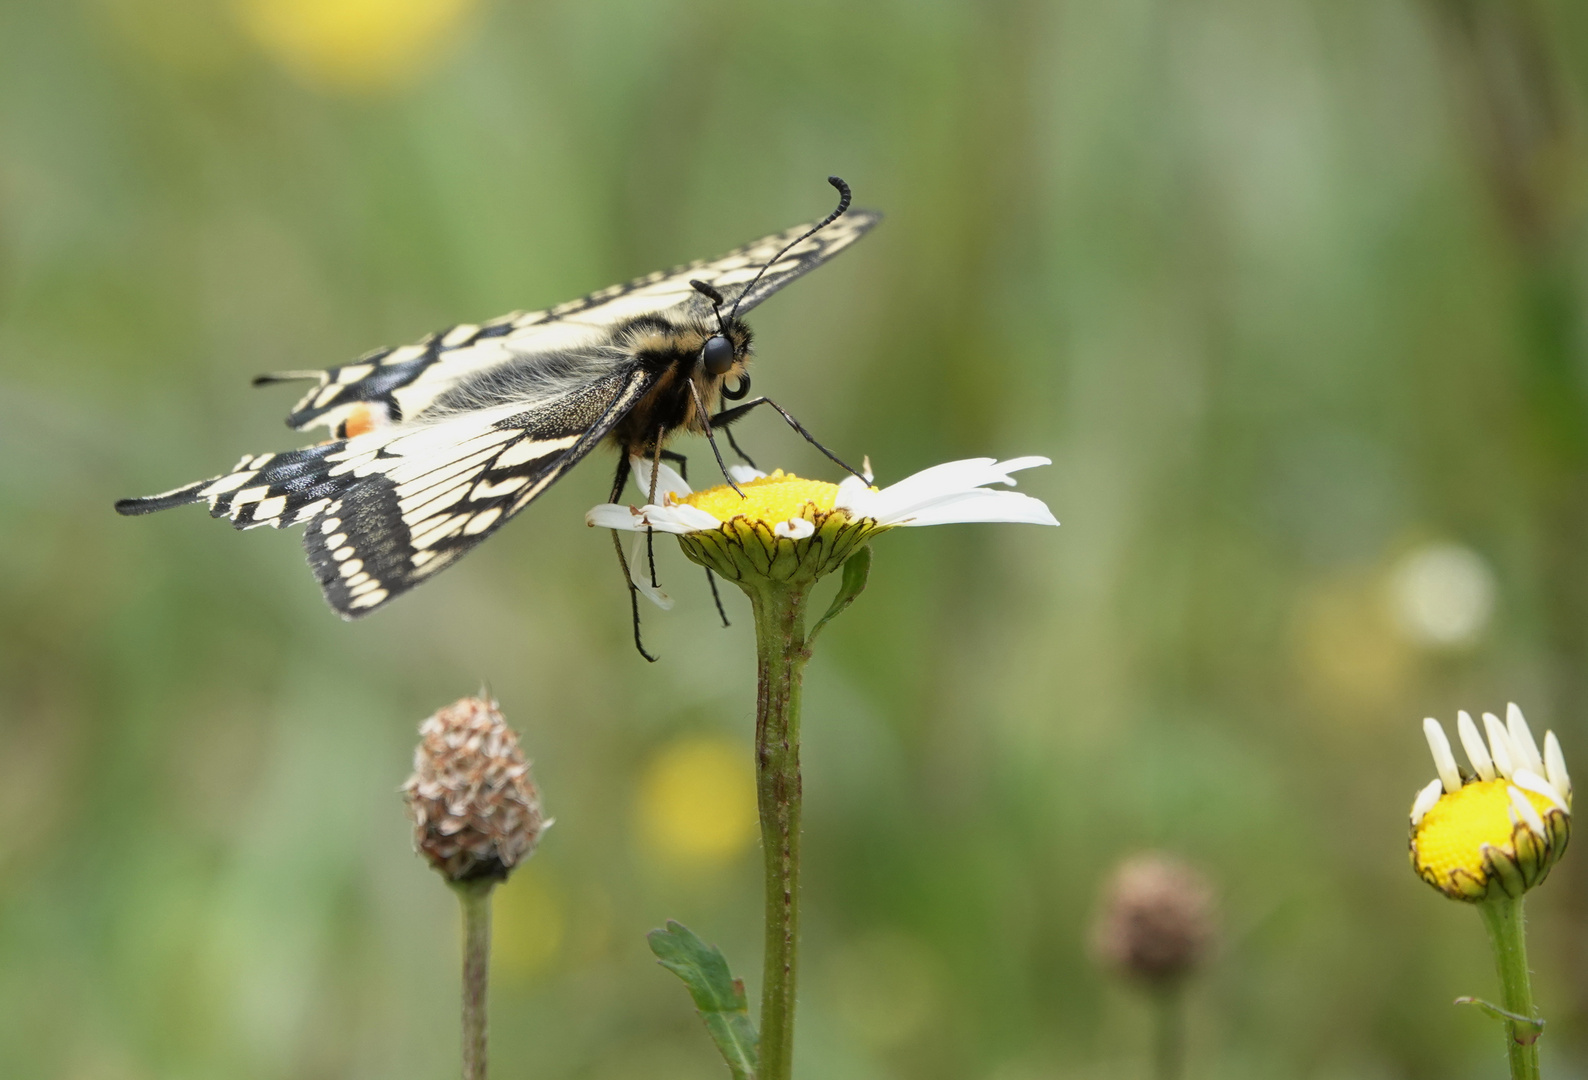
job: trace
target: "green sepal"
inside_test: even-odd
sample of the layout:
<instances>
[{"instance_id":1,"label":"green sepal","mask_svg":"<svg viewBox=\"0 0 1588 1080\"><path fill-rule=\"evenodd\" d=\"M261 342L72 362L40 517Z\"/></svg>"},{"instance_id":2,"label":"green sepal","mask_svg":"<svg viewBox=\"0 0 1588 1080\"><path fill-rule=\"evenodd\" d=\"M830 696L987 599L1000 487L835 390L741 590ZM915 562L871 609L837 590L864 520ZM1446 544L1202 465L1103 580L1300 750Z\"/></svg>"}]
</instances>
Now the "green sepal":
<instances>
[{"instance_id":1,"label":"green sepal","mask_svg":"<svg viewBox=\"0 0 1588 1080\"><path fill-rule=\"evenodd\" d=\"M647 936L651 949L663 966L677 975L685 984L708 1031L728 1066L734 1080L755 1080L758 1063L758 1035L750 1017L743 981L733 978L724 956L718 948L708 945L682 924L669 919L665 929L652 930Z\"/></svg>"},{"instance_id":2,"label":"green sepal","mask_svg":"<svg viewBox=\"0 0 1588 1080\"><path fill-rule=\"evenodd\" d=\"M857 598L867 585L872 556L869 544L857 549L843 564L839 588L826 612L815 624L809 632L805 643L807 650L820 631L832 620L848 608Z\"/></svg>"},{"instance_id":3,"label":"green sepal","mask_svg":"<svg viewBox=\"0 0 1588 1080\"><path fill-rule=\"evenodd\" d=\"M1520 1044L1527 1045L1537 1041L1543 1032L1545 1021L1539 1018L1528 1018L1501 1008L1487 1001L1471 996L1465 996L1456 998L1454 1003L1460 1005L1473 1005L1494 1019L1509 1023L1512 1027L1513 1038Z\"/></svg>"}]
</instances>

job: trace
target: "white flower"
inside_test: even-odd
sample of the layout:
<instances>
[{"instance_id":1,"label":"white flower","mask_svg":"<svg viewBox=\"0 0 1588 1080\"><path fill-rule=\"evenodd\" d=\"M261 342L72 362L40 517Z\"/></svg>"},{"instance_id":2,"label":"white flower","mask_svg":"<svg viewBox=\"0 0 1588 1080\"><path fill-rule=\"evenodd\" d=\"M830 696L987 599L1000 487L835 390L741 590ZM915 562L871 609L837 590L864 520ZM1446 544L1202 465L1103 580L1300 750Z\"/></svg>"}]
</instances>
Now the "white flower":
<instances>
[{"instance_id":1,"label":"white flower","mask_svg":"<svg viewBox=\"0 0 1588 1080\"><path fill-rule=\"evenodd\" d=\"M1546 733L1542 754L1519 708L1511 703L1504 723L1494 713L1483 714L1487 744L1467 711L1458 712L1457 733L1472 769L1463 773L1441 724L1431 717L1423 722L1438 777L1419 792L1412 805L1410 850L1414 870L1431 885L1455 899L1477 902L1503 894L1516 898L1541 882L1566 848L1570 833L1572 788L1559 743L1552 732Z\"/></svg>"},{"instance_id":2,"label":"white flower","mask_svg":"<svg viewBox=\"0 0 1588 1080\"><path fill-rule=\"evenodd\" d=\"M985 487L993 483L1016 485L1011 473L1052 462L1048 458L1031 456L1000 463L992 458L969 459L937 465L878 491L853 475L838 484L830 506L855 519L868 519L880 528L903 527L975 522L1008 522L1059 525L1045 504L1031 496ZM653 530L678 534L718 528L736 516L765 520L758 512L768 507L746 500L742 510L727 500L738 495L725 485L700 494L723 494L707 504L719 512L735 511L722 517L683 500L696 494L677 472L664 463L657 468L656 501L638 508L609 503L597 506L587 513L587 525L633 531ZM745 466L731 466L729 472L742 488L764 480L797 482L803 490L805 486L835 487L818 481L804 481L778 471L770 476ZM799 532L805 502L782 501L791 515L775 525ZM649 495L651 462L634 457L634 476L642 491Z\"/></svg>"},{"instance_id":3,"label":"white flower","mask_svg":"<svg viewBox=\"0 0 1588 1080\"><path fill-rule=\"evenodd\" d=\"M991 458L970 459L937 465L880 490L853 476L836 485L776 472L769 475L738 465L729 470L739 491L726 484L695 493L675 470L660 464L653 482L651 462L634 458L634 477L649 501L639 508L607 503L594 508L586 515L588 525L643 533L648 530L679 535L689 557L740 583L759 574L776 580L813 579L835 568L871 536L886 529L966 522L1003 522L1059 525L1047 506L1038 499L987 485L1015 485L1012 473L1051 462L1045 457L1023 457L1004 462ZM649 571L633 571L636 583L650 595Z\"/></svg>"}]
</instances>

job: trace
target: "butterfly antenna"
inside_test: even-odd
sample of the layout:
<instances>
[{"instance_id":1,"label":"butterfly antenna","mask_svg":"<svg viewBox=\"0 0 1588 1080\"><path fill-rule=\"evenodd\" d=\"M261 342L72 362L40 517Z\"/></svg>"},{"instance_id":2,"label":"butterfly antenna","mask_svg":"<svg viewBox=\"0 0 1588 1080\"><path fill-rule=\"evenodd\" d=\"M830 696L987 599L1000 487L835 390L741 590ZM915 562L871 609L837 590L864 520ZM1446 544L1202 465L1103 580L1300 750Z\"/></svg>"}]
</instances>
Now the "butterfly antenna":
<instances>
[{"instance_id":1,"label":"butterfly antenna","mask_svg":"<svg viewBox=\"0 0 1588 1080\"><path fill-rule=\"evenodd\" d=\"M735 318L740 302L752 292L754 287L767 270L778 262L788 251L836 220L846 212L851 202L851 191L849 185L842 179L836 176L830 176L827 181L840 192L840 200L836 209L825 218L799 237L788 244L763 265L753 280L738 296L730 313L729 319Z\"/></svg>"},{"instance_id":2,"label":"butterfly antenna","mask_svg":"<svg viewBox=\"0 0 1588 1080\"><path fill-rule=\"evenodd\" d=\"M256 376L252 379L252 385L257 387L281 382L311 380L318 379L323 380L324 372L316 370L298 370L296 371L284 371L267 373Z\"/></svg>"},{"instance_id":3,"label":"butterfly antenna","mask_svg":"<svg viewBox=\"0 0 1588 1080\"><path fill-rule=\"evenodd\" d=\"M711 301L715 315L718 321L719 333L726 333L722 315L720 309L725 300L722 293L706 282L696 279L691 279L688 284Z\"/></svg>"}]
</instances>

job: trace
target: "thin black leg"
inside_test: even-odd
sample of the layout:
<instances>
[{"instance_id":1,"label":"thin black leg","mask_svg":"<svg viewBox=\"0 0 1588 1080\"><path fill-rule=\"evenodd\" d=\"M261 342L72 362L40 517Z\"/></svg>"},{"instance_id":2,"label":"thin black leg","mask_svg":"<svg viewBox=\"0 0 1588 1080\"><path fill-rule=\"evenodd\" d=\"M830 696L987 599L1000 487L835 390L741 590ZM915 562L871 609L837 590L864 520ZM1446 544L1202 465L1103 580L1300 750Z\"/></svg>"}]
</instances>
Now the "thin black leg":
<instances>
[{"instance_id":1,"label":"thin black leg","mask_svg":"<svg viewBox=\"0 0 1588 1080\"><path fill-rule=\"evenodd\" d=\"M665 449L660 452L659 458L678 464L680 475L687 483L687 465L688 461L687 456L679 452Z\"/></svg>"},{"instance_id":2,"label":"thin black leg","mask_svg":"<svg viewBox=\"0 0 1588 1080\"><path fill-rule=\"evenodd\" d=\"M708 427L730 425L738 420L760 405L769 405L781 415L784 420L807 441L832 461L853 475L865 481L864 475L838 457L820 442L788 412L769 398L759 397L732 408L724 410L711 418Z\"/></svg>"},{"instance_id":3,"label":"thin black leg","mask_svg":"<svg viewBox=\"0 0 1588 1080\"><path fill-rule=\"evenodd\" d=\"M729 628L731 624L727 616L717 587L716 576L710 568L706 566L705 571L718 613L724 628Z\"/></svg>"},{"instance_id":4,"label":"thin black leg","mask_svg":"<svg viewBox=\"0 0 1588 1080\"><path fill-rule=\"evenodd\" d=\"M609 499L609 503L618 503L625 485L631 474L631 464L627 453L620 455L612 491Z\"/></svg>"},{"instance_id":5,"label":"thin black leg","mask_svg":"<svg viewBox=\"0 0 1588 1080\"><path fill-rule=\"evenodd\" d=\"M658 432L646 502L650 505L655 505L660 463L664 452L661 442L665 429ZM654 529L646 528L646 549L651 588L659 589L654 552Z\"/></svg>"},{"instance_id":6,"label":"thin black leg","mask_svg":"<svg viewBox=\"0 0 1588 1080\"><path fill-rule=\"evenodd\" d=\"M687 383L690 388L697 414L703 422L704 432L718 464L720 470L728 485L742 498L746 497L738 485L729 474L714 435L712 421L704 407L697 388L692 380Z\"/></svg>"},{"instance_id":7,"label":"thin black leg","mask_svg":"<svg viewBox=\"0 0 1588 1080\"><path fill-rule=\"evenodd\" d=\"M742 448L737 443L731 431L731 428L723 427L722 430L725 437L736 454L748 465L753 469L759 470L758 466Z\"/></svg>"},{"instance_id":8,"label":"thin black leg","mask_svg":"<svg viewBox=\"0 0 1588 1080\"><path fill-rule=\"evenodd\" d=\"M640 613L638 601L639 592L632 580L620 537L616 529L611 534L625 585L629 593L634 640L636 648L642 657L649 662L656 662L659 658L647 652L642 642ZM617 468L610 502L617 503L630 474L631 466L627 455L621 455Z\"/></svg>"},{"instance_id":9,"label":"thin black leg","mask_svg":"<svg viewBox=\"0 0 1588 1080\"><path fill-rule=\"evenodd\" d=\"M706 566L705 571L718 613L724 627L732 626L727 616L717 587L716 576L710 568ZM687 456L679 452L665 449L660 452L660 457L677 465L681 476L687 483L688 477L687 473L688 463Z\"/></svg>"}]
</instances>

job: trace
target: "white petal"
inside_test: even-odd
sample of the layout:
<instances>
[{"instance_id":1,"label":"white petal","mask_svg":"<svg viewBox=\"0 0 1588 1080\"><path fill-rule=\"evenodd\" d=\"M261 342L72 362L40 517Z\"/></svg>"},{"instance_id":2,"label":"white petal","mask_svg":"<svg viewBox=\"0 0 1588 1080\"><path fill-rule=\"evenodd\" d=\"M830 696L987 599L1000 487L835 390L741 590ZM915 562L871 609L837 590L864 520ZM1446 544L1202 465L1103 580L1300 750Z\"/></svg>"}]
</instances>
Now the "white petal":
<instances>
[{"instance_id":1,"label":"white petal","mask_svg":"<svg viewBox=\"0 0 1588 1080\"><path fill-rule=\"evenodd\" d=\"M1485 781L1492 781L1496 776L1494 763L1470 714L1465 710L1459 710L1458 715L1458 735L1471 764L1481 779Z\"/></svg>"},{"instance_id":2,"label":"white petal","mask_svg":"<svg viewBox=\"0 0 1588 1080\"><path fill-rule=\"evenodd\" d=\"M1544 747L1544 755L1547 777L1552 785L1570 801L1572 794L1572 786L1559 742L1552 731L1546 731Z\"/></svg>"},{"instance_id":3,"label":"white petal","mask_svg":"<svg viewBox=\"0 0 1588 1080\"><path fill-rule=\"evenodd\" d=\"M626 531L643 531L647 529L673 534L682 534L716 528L722 524L710 514L691 505L658 506L650 505L637 509L616 504L602 504L587 512L586 519L589 525Z\"/></svg>"},{"instance_id":4,"label":"white petal","mask_svg":"<svg viewBox=\"0 0 1588 1080\"><path fill-rule=\"evenodd\" d=\"M1442 780L1436 778L1417 794L1411 813L1411 823L1413 827L1420 825L1427 812L1435 806L1442 796L1443 787Z\"/></svg>"},{"instance_id":5,"label":"white petal","mask_svg":"<svg viewBox=\"0 0 1588 1080\"><path fill-rule=\"evenodd\" d=\"M629 564L631 580L640 593L663 610L669 610L674 602L671 597L657 586L652 584L650 561L648 557L646 533L640 532L636 536L632 546Z\"/></svg>"},{"instance_id":6,"label":"white petal","mask_svg":"<svg viewBox=\"0 0 1588 1080\"><path fill-rule=\"evenodd\" d=\"M835 497L835 507L846 510L854 517L866 518L873 517L872 510L880 493L874 491L860 478L850 475L840 482Z\"/></svg>"},{"instance_id":7,"label":"white petal","mask_svg":"<svg viewBox=\"0 0 1588 1080\"><path fill-rule=\"evenodd\" d=\"M984 507L958 514L928 512L982 494L1009 494L984 491L983 485L994 483L1014 484L1012 472L1049 463L1047 458L1027 457L1001 463L991 458L981 458L947 463L925 470L880 491L872 492L860 481L842 483L835 504L858 516L872 518L882 525L909 524L938 524L959 521L1008 521L1058 525L1044 506L1040 512L1028 502L1002 513Z\"/></svg>"},{"instance_id":8,"label":"white petal","mask_svg":"<svg viewBox=\"0 0 1588 1080\"><path fill-rule=\"evenodd\" d=\"M919 472L874 493L880 513L891 513L898 507L903 507L976 488L984 483L997 481L1001 475L989 470L997 464L994 458L979 458L941 464Z\"/></svg>"},{"instance_id":9,"label":"white petal","mask_svg":"<svg viewBox=\"0 0 1588 1080\"><path fill-rule=\"evenodd\" d=\"M895 507L904 507L969 490L993 483L1015 484L1011 472L1051 463L1049 459L1040 457L1025 457L1001 463L992 458L978 458L946 463L926 469L883 489L878 493L882 500L884 513L891 513Z\"/></svg>"},{"instance_id":10,"label":"white petal","mask_svg":"<svg viewBox=\"0 0 1588 1080\"><path fill-rule=\"evenodd\" d=\"M1055 526L1060 524L1045 504L1039 500L1019 493L984 489L977 490L946 498L916 511L903 519L878 519L879 524L895 524L901 527L911 527L957 523L988 523L992 522L1025 523Z\"/></svg>"},{"instance_id":11,"label":"white petal","mask_svg":"<svg viewBox=\"0 0 1588 1080\"><path fill-rule=\"evenodd\" d=\"M797 540L806 538L814 534L815 528L813 523L802 518L797 518L776 524L773 529L774 535Z\"/></svg>"},{"instance_id":12,"label":"white petal","mask_svg":"<svg viewBox=\"0 0 1588 1080\"><path fill-rule=\"evenodd\" d=\"M1424 733L1430 747L1436 768L1446 792L1454 795L1461 789L1462 783L1457 765L1447 738L1439 722L1433 718L1426 718L1423 725Z\"/></svg>"},{"instance_id":13,"label":"white petal","mask_svg":"<svg viewBox=\"0 0 1588 1080\"><path fill-rule=\"evenodd\" d=\"M1490 750L1498 775L1509 779L1513 771L1515 759L1509 736L1495 714L1485 712L1482 717L1488 737Z\"/></svg>"},{"instance_id":14,"label":"white petal","mask_svg":"<svg viewBox=\"0 0 1588 1080\"><path fill-rule=\"evenodd\" d=\"M652 460L637 456L631 456L634 480L639 489L642 498L658 505L666 505L667 496L683 497L692 494L692 489L677 471L664 462L658 463L655 495L650 491Z\"/></svg>"},{"instance_id":15,"label":"white petal","mask_svg":"<svg viewBox=\"0 0 1588 1080\"><path fill-rule=\"evenodd\" d=\"M1517 768L1525 768L1539 775L1544 773L1543 763L1535 740L1519 707L1514 702L1507 705L1507 727L1513 746L1517 753L1512 762Z\"/></svg>"},{"instance_id":16,"label":"white petal","mask_svg":"<svg viewBox=\"0 0 1588 1080\"><path fill-rule=\"evenodd\" d=\"M874 479L874 473L872 465L868 455L864 455L863 460L861 475L867 485L871 484Z\"/></svg>"},{"instance_id":17,"label":"white petal","mask_svg":"<svg viewBox=\"0 0 1588 1080\"><path fill-rule=\"evenodd\" d=\"M1526 770L1518 770L1511 779L1512 783L1518 787L1541 795L1553 802L1561 810L1569 812L1569 807L1560 792L1544 778Z\"/></svg>"},{"instance_id":18,"label":"white petal","mask_svg":"<svg viewBox=\"0 0 1588 1080\"><path fill-rule=\"evenodd\" d=\"M1512 806L1520 819L1526 823L1529 829L1542 839L1547 836L1543 820L1534 806L1517 787L1509 787L1508 792Z\"/></svg>"},{"instance_id":19,"label":"white petal","mask_svg":"<svg viewBox=\"0 0 1588 1080\"><path fill-rule=\"evenodd\" d=\"M680 534L719 528L722 523L708 512L687 504L670 506L647 506L642 508L645 522L657 531Z\"/></svg>"},{"instance_id":20,"label":"white petal","mask_svg":"<svg viewBox=\"0 0 1588 1080\"><path fill-rule=\"evenodd\" d=\"M596 506L586 513L586 521L588 526L623 530L627 531L643 527L643 519L639 512L630 507L618 504L608 503Z\"/></svg>"},{"instance_id":21,"label":"white petal","mask_svg":"<svg viewBox=\"0 0 1588 1080\"><path fill-rule=\"evenodd\" d=\"M724 523L708 512L690 504L681 504L664 508L646 508L653 520L659 522L657 527L680 533L707 531L720 528Z\"/></svg>"},{"instance_id":22,"label":"white petal","mask_svg":"<svg viewBox=\"0 0 1588 1080\"><path fill-rule=\"evenodd\" d=\"M754 480L764 478L767 474L751 466L744 464L735 464L728 466L728 473L735 483L744 484Z\"/></svg>"}]
</instances>

